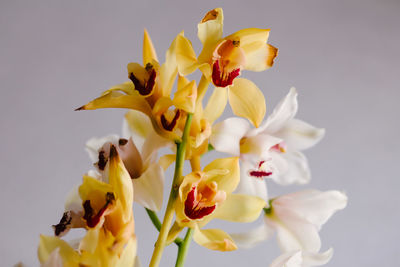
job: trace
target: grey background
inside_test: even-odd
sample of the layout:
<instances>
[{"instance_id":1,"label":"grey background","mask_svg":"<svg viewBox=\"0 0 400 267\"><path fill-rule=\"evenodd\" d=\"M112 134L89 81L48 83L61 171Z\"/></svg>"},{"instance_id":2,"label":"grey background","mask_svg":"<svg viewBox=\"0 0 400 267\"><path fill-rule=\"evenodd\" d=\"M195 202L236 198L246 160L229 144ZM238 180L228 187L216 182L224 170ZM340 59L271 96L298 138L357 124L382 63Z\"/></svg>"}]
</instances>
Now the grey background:
<instances>
[{"instance_id":1,"label":"grey background","mask_svg":"<svg viewBox=\"0 0 400 267\"><path fill-rule=\"evenodd\" d=\"M70 189L81 181L81 177L91 165L83 146L89 137L120 132L123 110L105 110L75 113L73 109L95 97L110 86L127 79L126 63L141 60L141 48L143 28L148 29L161 59L174 36L183 29L196 48L200 48L196 35L196 24L207 10L220 6L224 8L226 35L244 27L271 27L270 42L281 50L274 68L262 73L243 73L244 77L252 79L265 93L269 112L292 85L298 87L300 106L298 117L327 129L327 136L318 146L307 152L313 172L313 179L309 187L325 190L332 189L344 190L349 196L348 208L336 214L322 229L323 250L334 246L335 254L328 266L400 266L399 254L399 151L399 94L400 0L366 0L204 1L96 1L92 0L48 1L2 1L0 3L0 108L1 142L0 157L1 189L0 252L1 266L10 266L19 261L31 266L37 266L36 251L40 233L51 234L50 225L58 221L63 211L64 198ZM187 266L229 266L267 266L279 253L274 239L251 250L241 250L230 253L212 252L192 243ZM157 235L141 207L135 206L136 227L139 243L139 254L145 266L148 262ZM165 252L163 266L173 266L177 249L172 246ZM269 191L271 195L304 189L304 187L281 188L270 184ZM227 229L244 229L230 224Z\"/></svg>"}]
</instances>

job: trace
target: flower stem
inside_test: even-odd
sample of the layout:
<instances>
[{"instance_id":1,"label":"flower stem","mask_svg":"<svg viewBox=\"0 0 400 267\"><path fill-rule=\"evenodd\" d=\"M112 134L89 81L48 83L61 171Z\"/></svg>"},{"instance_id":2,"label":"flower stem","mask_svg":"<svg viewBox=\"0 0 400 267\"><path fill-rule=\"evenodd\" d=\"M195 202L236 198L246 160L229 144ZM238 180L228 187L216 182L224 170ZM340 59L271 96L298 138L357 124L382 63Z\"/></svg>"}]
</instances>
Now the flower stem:
<instances>
[{"instance_id":1,"label":"flower stem","mask_svg":"<svg viewBox=\"0 0 400 267\"><path fill-rule=\"evenodd\" d=\"M155 267L159 266L168 235L169 230L173 219L174 213L174 205L182 179L182 174L186 151L186 147L188 140L193 114L188 114L182 137L181 143L177 143L177 149L175 171L173 181L167 206L162 225L161 226L160 231L153 253L150 264L150 267Z\"/></svg>"},{"instance_id":2,"label":"flower stem","mask_svg":"<svg viewBox=\"0 0 400 267\"><path fill-rule=\"evenodd\" d=\"M179 246L178 251L177 261L176 262L175 267L183 267L191 240L194 230L193 228L188 228L184 239L182 244Z\"/></svg>"},{"instance_id":3,"label":"flower stem","mask_svg":"<svg viewBox=\"0 0 400 267\"><path fill-rule=\"evenodd\" d=\"M146 211L150 219L157 230L160 231L161 227L161 223L156 213L153 211L149 209L145 208ZM181 238L177 237L174 241L175 244L179 246L182 244L183 240Z\"/></svg>"}]
</instances>

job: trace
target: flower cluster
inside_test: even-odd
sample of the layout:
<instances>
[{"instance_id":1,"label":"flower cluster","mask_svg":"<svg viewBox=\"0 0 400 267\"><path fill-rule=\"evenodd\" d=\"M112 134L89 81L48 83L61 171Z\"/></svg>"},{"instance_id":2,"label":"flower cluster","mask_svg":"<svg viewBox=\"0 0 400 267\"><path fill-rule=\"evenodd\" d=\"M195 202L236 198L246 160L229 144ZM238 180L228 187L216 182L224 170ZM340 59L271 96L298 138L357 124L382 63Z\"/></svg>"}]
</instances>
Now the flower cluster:
<instances>
[{"instance_id":1,"label":"flower cluster","mask_svg":"<svg viewBox=\"0 0 400 267\"><path fill-rule=\"evenodd\" d=\"M223 36L223 12L219 7L208 12L198 25L198 36L203 48L197 56L190 41L182 32L176 36L166 53L164 63L160 63L149 34L144 31L142 63L129 63L127 67L128 81L112 87L76 110L92 110L104 108L119 108L128 109L123 121L122 136L114 135L88 140L86 147L94 167L83 178L82 184L70 193L60 222L53 226L55 236L40 236L39 259L43 266L138 266L132 206L134 201L144 207L159 232L149 266L159 266L164 247L172 243L179 246L176 266L183 266L190 239L211 250L230 251L251 246L269 238L275 231L282 254L270 266L315 266L325 264L332 257L332 249L320 253L321 241L318 233L322 225L337 211L346 207L347 198L342 192L309 190L271 198L267 195L267 183L273 182L284 185L309 183L311 177L307 159L301 151L312 147L322 139L325 131L295 118L298 106L296 89L291 88L289 92L265 120L266 105L263 93L252 81L241 77L244 70L260 72L273 66L278 50L268 43L269 29L247 28L227 36ZM208 228L207 224L214 219L242 223L253 222L261 216L265 219L262 225L248 232L230 234L220 229ZM166 169L175 164L175 171L162 224L156 214L162 209ZM61 238L73 228L83 228L86 232L80 240L67 243ZM202 168L202 156L213 151L225 153L225 158L218 158ZM236 117L218 121L228 102ZM198 70L202 76L199 82L190 79L189 75ZM190 163L191 173L182 173L185 161ZM169 148L172 153L160 155L160 148ZM205 100L206 92L211 84L213 88L210 97ZM182 230L187 230L184 239L179 237Z\"/></svg>"}]
</instances>

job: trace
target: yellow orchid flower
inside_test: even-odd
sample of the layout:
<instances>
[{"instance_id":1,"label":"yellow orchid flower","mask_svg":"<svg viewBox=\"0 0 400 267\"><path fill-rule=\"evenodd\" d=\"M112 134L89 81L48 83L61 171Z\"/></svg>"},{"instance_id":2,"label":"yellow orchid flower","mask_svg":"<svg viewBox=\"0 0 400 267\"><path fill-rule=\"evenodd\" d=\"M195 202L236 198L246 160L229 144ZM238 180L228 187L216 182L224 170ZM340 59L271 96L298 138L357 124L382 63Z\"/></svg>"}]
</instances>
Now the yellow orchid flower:
<instances>
[{"instance_id":1,"label":"yellow orchid flower","mask_svg":"<svg viewBox=\"0 0 400 267\"><path fill-rule=\"evenodd\" d=\"M182 35L177 37L177 46L176 50L179 73L183 75L187 75L199 68L207 78L211 79L215 86L220 87L224 87L232 85L233 81L240 73L243 69L254 71L262 71L272 67L278 50L271 45L267 44L269 33L269 29L263 29L253 28L243 29L226 37L222 37L223 31L223 10L220 8L216 8L207 13L198 25L198 37L203 45L203 49L198 58L197 57L189 40Z\"/></svg>"},{"instance_id":2,"label":"yellow orchid flower","mask_svg":"<svg viewBox=\"0 0 400 267\"><path fill-rule=\"evenodd\" d=\"M116 149L113 145L110 150L110 156L108 164L109 173L107 182L101 181L95 178L88 176L84 176L82 185L79 188L79 197L81 201L81 208L82 212L76 212L74 220L81 221L80 227L87 229L86 234L79 243L78 247L75 247L62 240L59 236L60 230L67 229L72 222L72 216L69 220L68 215L65 213L59 224L55 226L55 237L41 236L38 252L40 262L44 265L54 261L63 266L128 266L133 266L136 256L136 237L134 233L134 223L132 207L134 195L130 176L118 154ZM76 218L79 214L81 218Z\"/></svg>"},{"instance_id":3,"label":"yellow orchid flower","mask_svg":"<svg viewBox=\"0 0 400 267\"><path fill-rule=\"evenodd\" d=\"M197 89L195 82L179 86L174 98L170 99L171 92L177 73L177 66L175 52L176 38L172 43L166 54L166 61L160 67L155 50L147 31L145 31L143 45L143 66L137 63L129 63L127 68L130 81L114 86L107 90L99 97L76 110L93 110L103 108L125 108L140 111L149 117L156 132L160 135L170 140L179 141L181 131L176 132L179 125L184 123L186 117L186 113L194 111L194 103L192 99L196 99ZM184 36L182 31L178 36Z\"/></svg>"},{"instance_id":4,"label":"yellow orchid flower","mask_svg":"<svg viewBox=\"0 0 400 267\"><path fill-rule=\"evenodd\" d=\"M175 205L176 213L176 222L179 227L189 227L195 229L194 240L201 245L214 250L228 251L236 249L236 246L228 234L221 230L215 229L201 229L211 220L215 218L236 222L250 222L256 220L266 203L266 202L260 198L246 195L232 194L239 182L240 174L238 159L236 156L232 158L218 159L209 164L201 171L193 172L185 176L179 190L179 196Z\"/></svg>"}]
</instances>

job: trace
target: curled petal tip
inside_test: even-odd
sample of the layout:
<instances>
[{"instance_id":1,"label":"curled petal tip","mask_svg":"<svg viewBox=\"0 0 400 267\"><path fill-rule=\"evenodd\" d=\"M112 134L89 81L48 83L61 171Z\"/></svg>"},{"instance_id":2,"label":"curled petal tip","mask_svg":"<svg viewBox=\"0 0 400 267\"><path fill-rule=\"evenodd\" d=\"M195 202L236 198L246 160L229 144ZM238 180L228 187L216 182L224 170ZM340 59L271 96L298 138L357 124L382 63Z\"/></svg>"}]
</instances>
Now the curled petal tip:
<instances>
[{"instance_id":1,"label":"curled petal tip","mask_svg":"<svg viewBox=\"0 0 400 267\"><path fill-rule=\"evenodd\" d=\"M80 107L75 109L74 111L78 111L85 110L85 105L84 105Z\"/></svg>"}]
</instances>

